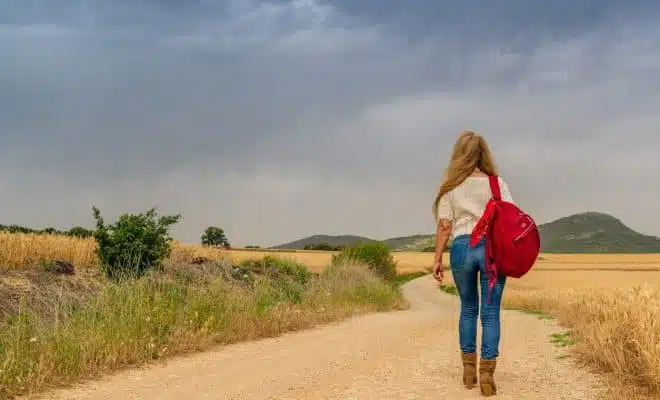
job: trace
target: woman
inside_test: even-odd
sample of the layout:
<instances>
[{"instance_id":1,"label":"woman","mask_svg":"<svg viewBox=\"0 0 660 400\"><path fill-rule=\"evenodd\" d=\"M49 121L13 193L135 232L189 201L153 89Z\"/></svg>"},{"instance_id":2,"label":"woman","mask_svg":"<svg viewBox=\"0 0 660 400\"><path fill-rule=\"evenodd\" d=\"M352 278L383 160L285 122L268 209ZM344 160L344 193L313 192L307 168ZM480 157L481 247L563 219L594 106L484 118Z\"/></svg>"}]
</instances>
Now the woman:
<instances>
[{"instance_id":1,"label":"woman","mask_svg":"<svg viewBox=\"0 0 660 400\"><path fill-rule=\"evenodd\" d=\"M463 372L463 382L466 388L470 389L474 387L477 381L476 367L477 359L476 347L477 319L481 303L482 340L481 357L479 368L479 381L482 394L488 396L496 394L496 387L493 377L499 352L500 330L500 308L505 279L499 277L490 297L490 304L487 300L488 280L485 268L485 243L483 239L474 248L469 245L471 232L483 213L486 205L492 196L487 175L497 175L493 157L484 138L470 131L464 131L458 138L453 148L450 161L442 183L433 204L433 212L438 222L433 275L441 283L444 276L442 260L442 253L449 239L453 239L450 254L450 264L453 278L460 298L461 308L459 322L459 341L462 354ZM502 200L513 203L508 184L499 178ZM478 278L480 280L481 294L478 289Z\"/></svg>"}]
</instances>

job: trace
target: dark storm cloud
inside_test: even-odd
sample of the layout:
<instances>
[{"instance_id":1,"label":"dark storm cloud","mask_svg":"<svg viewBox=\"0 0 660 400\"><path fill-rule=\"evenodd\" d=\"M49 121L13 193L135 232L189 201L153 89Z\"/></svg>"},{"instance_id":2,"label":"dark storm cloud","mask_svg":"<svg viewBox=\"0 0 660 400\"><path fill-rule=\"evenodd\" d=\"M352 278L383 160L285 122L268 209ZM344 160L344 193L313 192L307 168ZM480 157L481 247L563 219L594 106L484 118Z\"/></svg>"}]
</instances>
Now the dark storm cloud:
<instances>
[{"instance_id":1,"label":"dark storm cloud","mask_svg":"<svg viewBox=\"0 0 660 400\"><path fill-rule=\"evenodd\" d=\"M0 203L2 223L67 226L90 223L90 204L96 203L111 216L156 205L185 216L176 233L183 240L196 240L206 224L223 225L236 243L274 243L313 233L359 233L379 237L431 230L430 201L456 134L465 127L482 131L490 141L515 196L542 221L589 208L611 212L638 229L660 235L660 226L646 217L660 198L660 192L648 184L654 177L660 80L659 30L650 23L657 14L647 2L595 2L586 0L533 5L515 0L447 2L394 3L377 8L365 4L306 0L269 2L249 1L75 1L49 2L0 0L0 140L0 179L10 190ZM630 193L640 200L631 208Z\"/></svg>"}]
</instances>

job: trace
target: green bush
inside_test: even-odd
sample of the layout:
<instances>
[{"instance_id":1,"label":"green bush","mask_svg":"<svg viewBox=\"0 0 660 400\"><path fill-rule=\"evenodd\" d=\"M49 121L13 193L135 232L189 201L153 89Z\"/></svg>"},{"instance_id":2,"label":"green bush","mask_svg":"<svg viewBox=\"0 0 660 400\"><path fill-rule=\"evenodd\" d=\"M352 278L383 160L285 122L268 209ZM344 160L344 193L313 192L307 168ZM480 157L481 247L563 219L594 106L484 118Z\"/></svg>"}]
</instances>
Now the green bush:
<instances>
[{"instance_id":1,"label":"green bush","mask_svg":"<svg viewBox=\"0 0 660 400\"><path fill-rule=\"evenodd\" d=\"M256 274L267 275L276 278L279 276L284 277L291 278L301 283L306 283L310 278L312 274L306 266L289 260L284 260L271 256L266 256L261 259L252 259L243 261L237 266L242 270L246 270Z\"/></svg>"},{"instance_id":2,"label":"green bush","mask_svg":"<svg viewBox=\"0 0 660 400\"><path fill-rule=\"evenodd\" d=\"M142 276L148 269L161 266L163 261L169 257L171 249L170 244L169 227L179 221L181 215L169 215L157 217L155 208L149 209L145 213L135 214L122 214L115 224L106 225L97 208L93 206L93 214L96 221L96 229L94 234L97 244L97 253L103 269L109 278L133 277Z\"/></svg>"},{"instance_id":3,"label":"green bush","mask_svg":"<svg viewBox=\"0 0 660 400\"><path fill-rule=\"evenodd\" d=\"M396 264L391 253L391 248L385 244L380 242L372 242L368 243L363 243L342 249L340 253L332 256L332 264L344 264L352 261L368 265L370 269L377 273L381 277L387 280L391 280L395 278L396 274Z\"/></svg>"}]
</instances>

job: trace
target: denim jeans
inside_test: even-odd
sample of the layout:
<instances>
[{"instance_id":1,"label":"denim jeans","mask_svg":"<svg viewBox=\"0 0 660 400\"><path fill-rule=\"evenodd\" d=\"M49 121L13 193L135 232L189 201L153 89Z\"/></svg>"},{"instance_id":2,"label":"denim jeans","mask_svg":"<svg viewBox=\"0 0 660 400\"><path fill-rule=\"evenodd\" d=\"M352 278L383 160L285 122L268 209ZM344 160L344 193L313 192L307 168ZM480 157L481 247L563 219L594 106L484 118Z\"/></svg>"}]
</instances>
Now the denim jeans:
<instances>
[{"instance_id":1,"label":"denim jeans","mask_svg":"<svg viewBox=\"0 0 660 400\"><path fill-rule=\"evenodd\" d=\"M491 293L490 303L487 303L488 285L488 280L485 268L485 241L483 240L474 247L469 247L470 235L460 235L455 238L451 247L450 262L453 278L460 298L461 308L459 322L459 340L461 351L465 353L474 353L476 349L477 321L479 314L479 308L481 303L482 342L481 359L495 359L499 354L500 330L500 312L501 300L506 278L498 278L496 284ZM479 279L481 288L480 294L477 285Z\"/></svg>"}]
</instances>

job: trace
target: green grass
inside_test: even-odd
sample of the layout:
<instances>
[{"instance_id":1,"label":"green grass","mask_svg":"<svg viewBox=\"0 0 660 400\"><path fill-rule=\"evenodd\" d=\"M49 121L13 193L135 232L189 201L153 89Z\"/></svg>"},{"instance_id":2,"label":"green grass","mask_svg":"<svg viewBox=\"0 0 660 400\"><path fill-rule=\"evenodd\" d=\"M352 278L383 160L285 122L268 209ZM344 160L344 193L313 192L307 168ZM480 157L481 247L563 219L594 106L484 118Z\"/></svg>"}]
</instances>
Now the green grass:
<instances>
[{"instance_id":1,"label":"green grass","mask_svg":"<svg viewBox=\"0 0 660 400\"><path fill-rule=\"evenodd\" d=\"M439 289L444 292L448 294L455 295L457 296L458 295L457 288L452 284L441 284L440 286L439 284Z\"/></svg>"},{"instance_id":2,"label":"green grass","mask_svg":"<svg viewBox=\"0 0 660 400\"><path fill-rule=\"evenodd\" d=\"M406 273L402 274L398 274L394 277L393 281L395 285L400 286L408 282L421 277L429 274L429 272L425 271L417 271L419 272Z\"/></svg>"},{"instance_id":3,"label":"green grass","mask_svg":"<svg viewBox=\"0 0 660 400\"><path fill-rule=\"evenodd\" d=\"M94 377L115 370L182 353L202 350L214 344L223 344L271 336L343 318L356 313L405 308L405 303L398 287L384 281L364 265L334 265L318 275L307 274L300 265L272 263L272 272L249 279L242 279L247 273L241 270L239 280L228 275L236 269L227 270L216 266L187 266L152 274L140 279L104 284L98 292L79 303L53 302L51 309L41 312L25 309L0 321L0 389L0 398L14 396Z\"/></svg>"},{"instance_id":4,"label":"green grass","mask_svg":"<svg viewBox=\"0 0 660 400\"><path fill-rule=\"evenodd\" d=\"M526 314L535 316L539 318L540 319L548 320L553 318L550 314L546 312L541 310L537 310L521 309L511 307L507 307L507 309L510 309L519 311Z\"/></svg>"},{"instance_id":5,"label":"green grass","mask_svg":"<svg viewBox=\"0 0 660 400\"><path fill-rule=\"evenodd\" d=\"M554 333L550 335L550 342L560 347L564 347L574 345L576 344L575 340L572 337L570 331L559 333Z\"/></svg>"}]
</instances>

